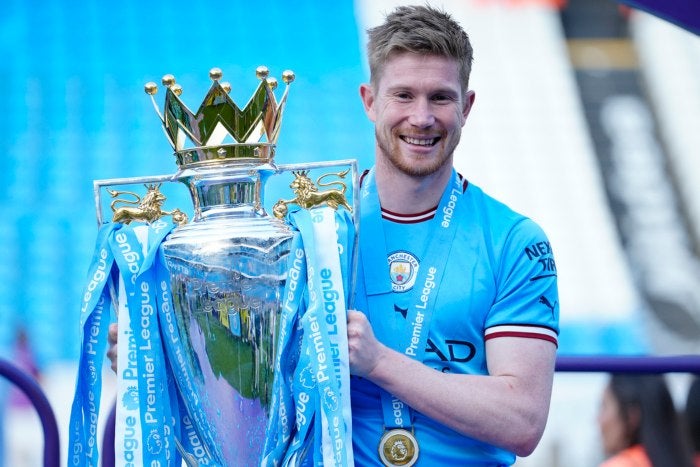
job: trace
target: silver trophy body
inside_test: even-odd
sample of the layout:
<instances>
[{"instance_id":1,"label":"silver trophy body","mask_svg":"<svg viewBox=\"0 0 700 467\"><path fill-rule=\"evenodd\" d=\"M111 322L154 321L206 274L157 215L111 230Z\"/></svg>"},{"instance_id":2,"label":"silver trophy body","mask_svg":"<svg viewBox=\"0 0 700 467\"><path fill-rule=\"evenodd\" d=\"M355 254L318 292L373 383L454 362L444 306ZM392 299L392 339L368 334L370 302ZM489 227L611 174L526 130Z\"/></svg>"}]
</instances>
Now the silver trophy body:
<instances>
[{"instance_id":1,"label":"silver trophy body","mask_svg":"<svg viewBox=\"0 0 700 467\"><path fill-rule=\"evenodd\" d=\"M174 372L193 420L198 412L196 429L209 455L223 465L260 465L273 379L278 324L292 234L289 228L282 220L268 216L260 210L264 168L244 164L224 171L193 171L182 179L190 188L195 200L196 212L193 222L175 229L162 245L170 276L176 322L183 344L188 370L174 368Z\"/></svg>"}]
</instances>

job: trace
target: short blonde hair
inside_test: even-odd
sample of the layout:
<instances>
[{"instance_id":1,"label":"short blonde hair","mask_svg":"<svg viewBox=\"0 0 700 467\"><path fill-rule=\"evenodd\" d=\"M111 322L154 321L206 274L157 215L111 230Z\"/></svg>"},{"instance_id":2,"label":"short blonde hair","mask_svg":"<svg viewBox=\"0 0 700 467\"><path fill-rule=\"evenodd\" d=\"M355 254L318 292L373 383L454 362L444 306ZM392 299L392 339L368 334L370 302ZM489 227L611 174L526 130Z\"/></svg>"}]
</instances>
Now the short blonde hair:
<instances>
[{"instance_id":1,"label":"short blonde hair","mask_svg":"<svg viewBox=\"0 0 700 467\"><path fill-rule=\"evenodd\" d=\"M391 13L387 15L384 24L368 29L367 51L370 69L370 79L373 85L376 85L384 70L385 63L395 53L408 52L423 55L435 55L453 59L458 62L462 91L467 92L473 57L473 50L468 36L462 27L446 12L427 5L425 6L399 6Z\"/></svg>"}]
</instances>

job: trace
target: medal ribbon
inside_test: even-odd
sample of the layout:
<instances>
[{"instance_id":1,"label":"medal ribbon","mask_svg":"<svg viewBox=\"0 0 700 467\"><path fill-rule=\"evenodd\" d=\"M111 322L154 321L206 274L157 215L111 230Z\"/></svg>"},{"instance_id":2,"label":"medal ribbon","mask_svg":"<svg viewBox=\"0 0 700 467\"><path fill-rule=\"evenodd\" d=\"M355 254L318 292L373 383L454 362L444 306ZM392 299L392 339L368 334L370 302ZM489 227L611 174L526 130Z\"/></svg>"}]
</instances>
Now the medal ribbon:
<instances>
[{"instance_id":1,"label":"medal ribbon","mask_svg":"<svg viewBox=\"0 0 700 467\"><path fill-rule=\"evenodd\" d=\"M435 215L429 242L422 256L416 281L410 297L411 304L405 319L398 313L393 312L393 298L380 205L374 177L374 169L371 169L363 184L361 206L363 233L360 238L362 258L369 309L368 316L377 337L388 346L418 361L423 361L432 317L446 262L450 252L457 229L457 209L464 203L459 203L463 193L462 186L455 170L442 196ZM381 397L385 428L412 428L410 408L396 397L382 390Z\"/></svg>"}]
</instances>

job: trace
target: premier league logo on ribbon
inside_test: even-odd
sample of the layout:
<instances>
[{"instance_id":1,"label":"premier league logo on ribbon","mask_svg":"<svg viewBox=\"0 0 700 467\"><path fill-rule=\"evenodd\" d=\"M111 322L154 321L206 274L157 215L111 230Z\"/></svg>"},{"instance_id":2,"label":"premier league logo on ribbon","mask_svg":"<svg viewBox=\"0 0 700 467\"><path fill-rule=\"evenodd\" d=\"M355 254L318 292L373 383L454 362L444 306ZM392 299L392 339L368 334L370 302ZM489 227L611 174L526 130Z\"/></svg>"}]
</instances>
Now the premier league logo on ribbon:
<instances>
[{"instance_id":1,"label":"premier league logo on ribbon","mask_svg":"<svg viewBox=\"0 0 700 467\"><path fill-rule=\"evenodd\" d=\"M164 76L165 101L162 113L155 101L156 83L145 85L175 153L179 171L173 175L95 181L95 193L100 231L87 285L81 322L84 337L81 367L96 369L105 350L107 318L106 304L111 303L119 324L118 392L116 431L116 464L177 465L182 458L190 465L295 465L306 458L318 465L353 465L349 412L349 376L345 316L354 281L357 224L353 207L359 194L356 161L341 161L277 166L273 159L292 72L281 74L286 88L280 101L274 95L277 83L262 66L255 72L260 82L245 108L238 107L229 96L230 84L221 81L222 71L211 69L212 85L197 112L190 111L180 99L182 89L171 75ZM96 422L101 381L94 371L80 371L71 417L71 443L74 465L97 465L96 441L85 436ZM162 190L174 180L188 188L193 209L170 207ZM283 179L294 197L279 200L267 215L263 188L273 179ZM148 189L144 195L133 191L134 186ZM112 210L111 222L104 214Z\"/></svg>"}]
</instances>

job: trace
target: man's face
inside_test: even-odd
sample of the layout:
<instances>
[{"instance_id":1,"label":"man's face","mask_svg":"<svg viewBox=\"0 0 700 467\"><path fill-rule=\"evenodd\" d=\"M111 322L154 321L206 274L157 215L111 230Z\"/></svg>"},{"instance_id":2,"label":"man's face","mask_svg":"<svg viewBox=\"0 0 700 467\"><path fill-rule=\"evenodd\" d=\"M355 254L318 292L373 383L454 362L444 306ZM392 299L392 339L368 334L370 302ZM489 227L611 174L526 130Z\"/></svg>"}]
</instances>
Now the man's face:
<instances>
[{"instance_id":1,"label":"man's face","mask_svg":"<svg viewBox=\"0 0 700 467\"><path fill-rule=\"evenodd\" d=\"M461 131L473 103L474 92L463 94L457 61L445 57L407 53L391 55L375 86L362 85L361 93L368 117L375 123L377 158L382 158L392 166L405 174L416 177L430 175L442 169L451 168L453 152L460 139Z\"/></svg>"}]
</instances>

